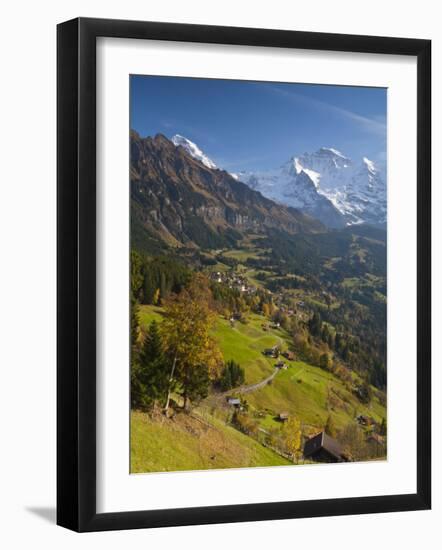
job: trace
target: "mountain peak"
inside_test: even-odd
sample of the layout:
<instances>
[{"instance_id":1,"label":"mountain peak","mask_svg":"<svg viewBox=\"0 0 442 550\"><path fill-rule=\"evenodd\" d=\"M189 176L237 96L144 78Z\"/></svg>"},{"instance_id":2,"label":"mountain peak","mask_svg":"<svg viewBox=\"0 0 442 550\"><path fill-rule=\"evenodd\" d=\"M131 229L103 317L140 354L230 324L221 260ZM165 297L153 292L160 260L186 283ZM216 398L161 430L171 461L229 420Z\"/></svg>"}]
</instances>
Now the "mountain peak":
<instances>
[{"instance_id":1,"label":"mountain peak","mask_svg":"<svg viewBox=\"0 0 442 550\"><path fill-rule=\"evenodd\" d=\"M278 169L251 173L241 177L243 181L272 200L297 208L317 218L331 227L336 227L343 223L350 224L366 222L371 223L384 223L386 214L386 185L381 173L375 163L366 157L355 162L335 148L329 147L322 147L313 152L294 156Z\"/></svg>"},{"instance_id":2,"label":"mountain peak","mask_svg":"<svg viewBox=\"0 0 442 550\"><path fill-rule=\"evenodd\" d=\"M335 156L339 157L343 159L348 159L341 152L334 148L328 147L321 147L318 151L319 155L320 154L331 156Z\"/></svg>"},{"instance_id":3,"label":"mountain peak","mask_svg":"<svg viewBox=\"0 0 442 550\"><path fill-rule=\"evenodd\" d=\"M363 162L366 167L370 173L371 172L373 174L377 174L379 171L376 166L375 163L366 157L363 157Z\"/></svg>"},{"instance_id":4,"label":"mountain peak","mask_svg":"<svg viewBox=\"0 0 442 550\"><path fill-rule=\"evenodd\" d=\"M217 168L216 164L206 155L203 152L196 144L187 138L179 134L175 134L171 140L176 147L180 146L184 148L188 154L203 164L208 168L213 169Z\"/></svg>"},{"instance_id":5,"label":"mountain peak","mask_svg":"<svg viewBox=\"0 0 442 550\"><path fill-rule=\"evenodd\" d=\"M152 138L153 143L156 145L171 146L171 142L164 134L158 133Z\"/></svg>"}]
</instances>

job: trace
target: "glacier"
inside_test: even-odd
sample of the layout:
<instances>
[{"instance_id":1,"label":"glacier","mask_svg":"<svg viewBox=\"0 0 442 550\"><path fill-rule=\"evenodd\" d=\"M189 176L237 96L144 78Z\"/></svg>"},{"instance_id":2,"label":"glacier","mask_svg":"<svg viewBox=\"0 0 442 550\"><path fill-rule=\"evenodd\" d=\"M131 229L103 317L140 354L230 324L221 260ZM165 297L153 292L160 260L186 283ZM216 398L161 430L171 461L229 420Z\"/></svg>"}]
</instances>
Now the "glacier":
<instances>
[{"instance_id":1,"label":"glacier","mask_svg":"<svg viewBox=\"0 0 442 550\"><path fill-rule=\"evenodd\" d=\"M175 134L171 139L175 146L180 146L184 148L192 157L198 160L208 168L213 169L217 168L216 164L206 155L201 150L196 144L183 136L179 134Z\"/></svg>"},{"instance_id":2,"label":"glacier","mask_svg":"<svg viewBox=\"0 0 442 550\"><path fill-rule=\"evenodd\" d=\"M235 179L241 181L264 196L278 203L298 209L316 218L329 227L337 228L360 223L385 224L387 215L387 192L385 178L381 170L374 161L364 156L360 160L354 161L334 147L322 147L314 152L295 155L278 168L258 171L237 172L231 174ZM217 166L195 143L177 133L172 139L173 144L182 147L194 158L200 161L208 168L217 170Z\"/></svg>"}]
</instances>

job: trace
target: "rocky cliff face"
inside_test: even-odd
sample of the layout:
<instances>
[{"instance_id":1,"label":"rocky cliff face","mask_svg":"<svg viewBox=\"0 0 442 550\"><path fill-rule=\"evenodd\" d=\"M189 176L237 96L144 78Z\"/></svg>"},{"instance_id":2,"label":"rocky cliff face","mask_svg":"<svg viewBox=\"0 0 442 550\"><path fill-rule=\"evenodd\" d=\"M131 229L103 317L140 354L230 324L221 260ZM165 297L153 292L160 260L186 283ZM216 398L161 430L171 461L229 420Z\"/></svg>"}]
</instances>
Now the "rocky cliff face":
<instances>
[{"instance_id":1,"label":"rocky cliff face","mask_svg":"<svg viewBox=\"0 0 442 550\"><path fill-rule=\"evenodd\" d=\"M176 146L160 133L154 137L141 138L136 132L131 132L130 140L131 154L130 176L132 220L133 231L141 238L159 240L173 246L199 246L205 248L214 248L231 245L247 233L265 234L270 228L290 233L324 231L322 224L297 210L277 204L235 179L225 171L210 167L194 157L182 146Z\"/></svg>"}]
</instances>

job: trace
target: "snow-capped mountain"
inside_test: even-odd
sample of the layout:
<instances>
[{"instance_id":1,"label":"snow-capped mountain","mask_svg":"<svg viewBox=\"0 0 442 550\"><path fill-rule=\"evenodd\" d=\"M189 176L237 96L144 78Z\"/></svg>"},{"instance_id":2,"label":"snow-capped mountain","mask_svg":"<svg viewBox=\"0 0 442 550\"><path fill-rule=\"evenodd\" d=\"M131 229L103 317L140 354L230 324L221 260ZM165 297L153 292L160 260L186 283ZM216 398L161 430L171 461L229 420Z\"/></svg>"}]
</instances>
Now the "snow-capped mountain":
<instances>
[{"instance_id":1,"label":"snow-capped mountain","mask_svg":"<svg viewBox=\"0 0 442 550\"><path fill-rule=\"evenodd\" d=\"M261 172L238 174L241 181L275 201L300 209L319 219L328 226L335 227L365 222L377 224L386 222L386 185L380 171L372 161L364 157L361 161L356 163L335 149L324 147L315 152L293 157L279 169Z\"/></svg>"},{"instance_id":2,"label":"snow-capped mountain","mask_svg":"<svg viewBox=\"0 0 442 550\"><path fill-rule=\"evenodd\" d=\"M215 163L207 156L199 148L195 143L184 137L176 133L171 139L175 146L180 146L184 148L191 156L201 162L207 167L211 169L216 169L217 167Z\"/></svg>"},{"instance_id":3,"label":"snow-capped mountain","mask_svg":"<svg viewBox=\"0 0 442 550\"><path fill-rule=\"evenodd\" d=\"M318 151L293 157L280 167L272 170L244 172L231 174L235 179L243 182L266 197L278 203L296 208L316 218L329 227L341 227L347 225L362 223L382 224L386 222L386 187L384 178L374 162L364 157L360 162L355 162L334 148L321 147ZM195 143L178 134L171 139L176 146L181 146L193 157L211 169L217 169L216 165Z\"/></svg>"}]
</instances>

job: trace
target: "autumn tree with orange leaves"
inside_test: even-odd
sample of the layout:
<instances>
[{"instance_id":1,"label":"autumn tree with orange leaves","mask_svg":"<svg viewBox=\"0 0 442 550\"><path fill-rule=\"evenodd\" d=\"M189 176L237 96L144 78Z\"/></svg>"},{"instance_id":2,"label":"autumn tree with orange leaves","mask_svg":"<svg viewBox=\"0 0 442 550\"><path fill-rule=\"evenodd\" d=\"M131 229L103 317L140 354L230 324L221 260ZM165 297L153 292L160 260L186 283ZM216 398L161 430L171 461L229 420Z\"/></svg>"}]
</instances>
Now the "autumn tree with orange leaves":
<instances>
[{"instance_id":1,"label":"autumn tree with orange leaves","mask_svg":"<svg viewBox=\"0 0 442 550\"><path fill-rule=\"evenodd\" d=\"M179 294L171 296L164 301L165 318L161 325L161 335L166 356L170 364L169 388L165 408L167 412L170 402L170 395L172 391L177 391L183 396L185 409L189 407L190 402L196 402L208 395L210 381L218 378L223 365L222 355L215 340L211 334L211 330L216 320L216 314L212 306L212 298L208 279L202 273L197 273Z\"/></svg>"}]
</instances>

